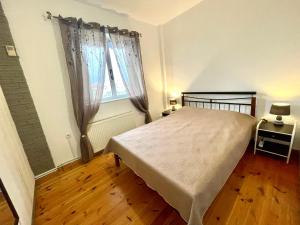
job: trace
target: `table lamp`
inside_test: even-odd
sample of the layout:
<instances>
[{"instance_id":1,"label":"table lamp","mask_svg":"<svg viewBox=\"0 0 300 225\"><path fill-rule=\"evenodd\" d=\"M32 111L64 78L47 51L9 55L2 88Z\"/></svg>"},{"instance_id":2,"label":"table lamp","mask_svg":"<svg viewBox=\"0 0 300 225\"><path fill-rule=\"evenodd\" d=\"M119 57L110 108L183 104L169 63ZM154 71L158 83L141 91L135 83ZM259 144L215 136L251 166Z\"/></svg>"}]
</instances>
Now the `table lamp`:
<instances>
[{"instance_id":1,"label":"table lamp","mask_svg":"<svg viewBox=\"0 0 300 225\"><path fill-rule=\"evenodd\" d=\"M276 119L273 123L276 125L280 126L284 125L283 121L282 120L282 116L289 115L290 115L290 105L285 103L273 103L271 107L270 114L276 115Z\"/></svg>"},{"instance_id":2,"label":"table lamp","mask_svg":"<svg viewBox=\"0 0 300 225\"><path fill-rule=\"evenodd\" d=\"M175 99L170 99L170 104L172 107L172 111L175 111L176 110L175 105L177 105L177 100Z\"/></svg>"}]
</instances>

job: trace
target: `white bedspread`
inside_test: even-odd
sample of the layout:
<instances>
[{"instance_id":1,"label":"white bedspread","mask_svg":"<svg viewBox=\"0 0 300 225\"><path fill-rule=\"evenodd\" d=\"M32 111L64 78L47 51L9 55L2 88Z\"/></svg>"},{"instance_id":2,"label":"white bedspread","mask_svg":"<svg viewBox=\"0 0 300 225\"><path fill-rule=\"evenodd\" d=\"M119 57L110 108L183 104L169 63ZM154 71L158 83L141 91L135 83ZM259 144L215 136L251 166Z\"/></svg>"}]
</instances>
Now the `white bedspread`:
<instances>
[{"instance_id":1,"label":"white bedspread","mask_svg":"<svg viewBox=\"0 0 300 225\"><path fill-rule=\"evenodd\" d=\"M250 139L256 119L248 115L235 112L200 109L185 107L184 108L169 116L114 137L110 141L107 146L105 152L113 152L120 156L125 163L152 188L158 192L170 205L177 209L184 220L190 225L201 225L204 214L230 175L245 151Z\"/></svg>"}]
</instances>

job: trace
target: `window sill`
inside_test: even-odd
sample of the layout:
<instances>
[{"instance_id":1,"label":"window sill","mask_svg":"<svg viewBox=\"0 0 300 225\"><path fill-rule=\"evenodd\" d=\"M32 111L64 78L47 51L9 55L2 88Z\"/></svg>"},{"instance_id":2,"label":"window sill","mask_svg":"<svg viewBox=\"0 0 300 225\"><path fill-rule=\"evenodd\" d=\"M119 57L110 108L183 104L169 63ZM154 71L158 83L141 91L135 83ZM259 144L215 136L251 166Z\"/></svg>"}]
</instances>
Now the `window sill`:
<instances>
[{"instance_id":1,"label":"window sill","mask_svg":"<svg viewBox=\"0 0 300 225\"><path fill-rule=\"evenodd\" d=\"M102 104L111 103L111 102L120 101L124 100L129 99L129 96L124 96L122 97L116 98L104 100L100 103Z\"/></svg>"}]
</instances>

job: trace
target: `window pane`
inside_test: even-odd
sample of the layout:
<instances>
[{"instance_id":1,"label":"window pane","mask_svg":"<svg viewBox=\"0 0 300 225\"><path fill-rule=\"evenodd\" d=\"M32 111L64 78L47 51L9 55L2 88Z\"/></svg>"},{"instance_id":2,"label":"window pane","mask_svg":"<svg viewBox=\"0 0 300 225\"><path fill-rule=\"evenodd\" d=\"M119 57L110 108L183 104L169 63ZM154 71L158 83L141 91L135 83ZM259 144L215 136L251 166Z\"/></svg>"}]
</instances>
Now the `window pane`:
<instances>
[{"instance_id":1,"label":"window pane","mask_svg":"<svg viewBox=\"0 0 300 225\"><path fill-rule=\"evenodd\" d=\"M108 69L108 68L106 64L105 75L104 87L103 94L103 98L102 96L103 100L113 97L112 96L112 92L110 83Z\"/></svg>"},{"instance_id":2,"label":"window pane","mask_svg":"<svg viewBox=\"0 0 300 225\"><path fill-rule=\"evenodd\" d=\"M89 81L91 92L91 98L94 99L96 94L99 77L100 66L98 63L98 57L100 54L100 48L99 48L92 46L84 45L83 48L83 53L85 56L87 60L88 71L89 77Z\"/></svg>"},{"instance_id":3,"label":"window pane","mask_svg":"<svg viewBox=\"0 0 300 225\"><path fill-rule=\"evenodd\" d=\"M128 94L123 82L120 72L118 64L116 60L116 57L112 48L109 48L111 61L112 65L113 73L114 77L114 81L116 88L116 95L120 97L123 96L128 96Z\"/></svg>"}]
</instances>

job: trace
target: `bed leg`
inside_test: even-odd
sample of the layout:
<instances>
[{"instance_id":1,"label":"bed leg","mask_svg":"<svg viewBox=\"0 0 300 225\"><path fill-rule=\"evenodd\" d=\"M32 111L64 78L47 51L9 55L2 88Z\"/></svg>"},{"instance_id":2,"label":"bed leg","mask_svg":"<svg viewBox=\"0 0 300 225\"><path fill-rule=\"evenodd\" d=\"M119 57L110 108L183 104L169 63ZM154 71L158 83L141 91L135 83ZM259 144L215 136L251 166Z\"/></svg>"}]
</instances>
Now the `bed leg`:
<instances>
[{"instance_id":1,"label":"bed leg","mask_svg":"<svg viewBox=\"0 0 300 225\"><path fill-rule=\"evenodd\" d=\"M120 167L120 159L118 155L114 154L115 163L116 167Z\"/></svg>"}]
</instances>

